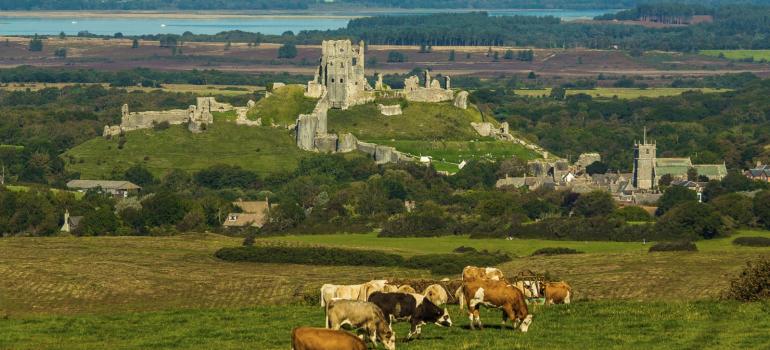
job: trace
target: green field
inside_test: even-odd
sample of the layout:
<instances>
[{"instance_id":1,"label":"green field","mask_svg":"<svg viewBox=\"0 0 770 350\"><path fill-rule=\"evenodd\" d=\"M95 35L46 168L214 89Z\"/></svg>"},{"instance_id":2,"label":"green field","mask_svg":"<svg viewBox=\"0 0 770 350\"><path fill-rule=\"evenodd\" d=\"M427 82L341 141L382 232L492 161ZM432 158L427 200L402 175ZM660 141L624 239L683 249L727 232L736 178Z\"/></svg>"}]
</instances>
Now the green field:
<instances>
[{"instance_id":1,"label":"green field","mask_svg":"<svg viewBox=\"0 0 770 350\"><path fill-rule=\"evenodd\" d=\"M273 91L270 96L257 101L254 107L248 112L247 117L252 120L262 117L262 125L270 125L275 124L284 126L294 124L299 114L306 114L312 112L316 104L316 99L304 97L304 87L301 85L288 85Z\"/></svg>"},{"instance_id":2,"label":"green field","mask_svg":"<svg viewBox=\"0 0 770 350\"><path fill-rule=\"evenodd\" d=\"M712 93L729 91L724 89L700 88L673 88L659 87L642 89L638 88L614 88L601 87L593 89L567 89L567 95L586 94L596 98L612 98L616 97L620 99L634 99L644 97L650 98L679 95L687 91L699 91L705 93ZM547 88L544 89L521 89L515 90L515 94L524 96L533 97L549 96L551 89Z\"/></svg>"},{"instance_id":3,"label":"green field","mask_svg":"<svg viewBox=\"0 0 770 350\"><path fill-rule=\"evenodd\" d=\"M118 149L118 138L107 139L98 137L72 148L63 155L67 170L81 173L81 178L109 178L115 168L118 174L134 164L143 164L158 177L172 169L195 171L217 164L237 165L262 174L291 171L295 168L301 157L309 154L296 147L290 131L283 129L263 127L248 127L226 122L214 122L204 133L196 134L190 133L185 126L173 126L165 130L139 130L126 133L126 142L123 149Z\"/></svg>"},{"instance_id":4,"label":"green field","mask_svg":"<svg viewBox=\"0 0 770 350\"><path fill-rule=\"evenodd\" d=\"M480 250L484 249L492 251L499 250L509 253L513 256L524 257L531 255L537 249L548 247L564 247L571 248L587 253L636 253L647 250L653 243L631 242L584 241L559 241L535 239L516 239L512 240L492 239L470 239L466 236L451 236L416 238L379 238L376 233L362 234L303 235L295 236L283 236L271 238L267 240L366 249L384 250L408 256L431 253L447 253L460 246L472 247ZM770 252L768 248L753 248L738 246L731 243L736 237L758 236L770 238L770 231L759 231L743 230L729 237L709 240L703 240L696 242L699 252L721 252L750 251L754 249L758 252Z\"/></svg>"},{"instance_id":5,"label":"green field","mask_svg":"<svg viewBox=\"0 0 770 350\"><path fill-rule=\"evenodd\" d=\"M720 54L725 58L733 60L739 60L751 58L755 61L765 61L770 60L770 50L702 50L698 53L708 56L716 57L720 57Z\"/></svg>"},{"instance_id":6,"label":"green field","mask_svg":"<svg viewBox=\"0 0 770 350\"><path fill-rule=\"evenodd\" d=\"M528 333L515 332L509 328L500 329L500 311L484 310L480 316L486 327L483 331L469 331L467 316L455 307L449 308L454 327L442 328L432 324L423 326L422 338L408 342L402 340L408 332L407 322L397 323L394 327L397 337L397 349L645 349L767 349L770 345L770 315L770 303L741 304L730 302L583 302L560 306L532 307L533 321ZM113 314L100 316L40 317L0 321L0 348L26 349L290 349L290 330L299 325L323 326L323 309L317 306L286 305L235 309L219 309Z\"/></svg>"}]
</instances>

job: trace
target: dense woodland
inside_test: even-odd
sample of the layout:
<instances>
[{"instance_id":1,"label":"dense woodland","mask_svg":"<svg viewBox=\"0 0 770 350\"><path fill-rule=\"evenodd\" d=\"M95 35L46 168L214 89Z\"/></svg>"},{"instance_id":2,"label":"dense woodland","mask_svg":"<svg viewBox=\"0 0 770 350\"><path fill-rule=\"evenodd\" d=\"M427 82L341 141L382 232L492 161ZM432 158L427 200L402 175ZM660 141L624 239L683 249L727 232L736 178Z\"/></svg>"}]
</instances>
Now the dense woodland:
<instances>
[{"instance_id":1,"label":"dense woodland","mask_svg":"<svg viewBox=\"0 0 770 350\"><path fill-rule=\"evenodd\" d=\"M196 34L187 32L182 35L152 34L142 35L141 39L180 42L188 41L221 42L271 42L305 44L317 44L326 39L350 38L355 41L363 40L370 44L403 45L501 46L528 46L542 48L566 48L579 47L600 49L659 50L691 52L706 49L769 49L770 45L767 34L770 30L770 6L746 5L735 5L716 8L697 5L657 5L640 7L617 14L619 19L636 19L642 14L653 13L657 16L679 16L683 13L712 13L714 22L682 26L659 28L614 23L606 21L590 22L565 22L556 17L510 16L491 16L485 12L363 17L351 20L346 27L337 30L289 32L279 35L267 35L236 30L212 34ZM615 16L606 16L598 19L611 19Z\"/></svg>"}]
</instances>

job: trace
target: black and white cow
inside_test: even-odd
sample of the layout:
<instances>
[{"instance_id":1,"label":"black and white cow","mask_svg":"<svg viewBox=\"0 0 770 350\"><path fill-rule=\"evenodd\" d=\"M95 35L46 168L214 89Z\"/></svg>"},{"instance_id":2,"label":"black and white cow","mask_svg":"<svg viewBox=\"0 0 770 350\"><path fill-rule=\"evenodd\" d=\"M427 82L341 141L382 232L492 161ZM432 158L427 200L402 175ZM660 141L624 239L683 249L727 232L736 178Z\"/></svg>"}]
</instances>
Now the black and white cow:
<instances>
[{"instance_id":1,"label":"black and white cow","mask_svg":"<svg viewBox=\"0 0 770 350\"><path fill-rule=\"evenodd\" d=\"M421 326L427 323L434 323L441 326L451 327L452 323L451 319L446 308L442 309L423 296L418 294L398 293L391 293L375 292L369 297L368 301L380 307L386 319L400 321L409 321L411 325L411 329L407 339L411 339L414 336L419 336L421 332Z\"/></svg>"}]
</instances>

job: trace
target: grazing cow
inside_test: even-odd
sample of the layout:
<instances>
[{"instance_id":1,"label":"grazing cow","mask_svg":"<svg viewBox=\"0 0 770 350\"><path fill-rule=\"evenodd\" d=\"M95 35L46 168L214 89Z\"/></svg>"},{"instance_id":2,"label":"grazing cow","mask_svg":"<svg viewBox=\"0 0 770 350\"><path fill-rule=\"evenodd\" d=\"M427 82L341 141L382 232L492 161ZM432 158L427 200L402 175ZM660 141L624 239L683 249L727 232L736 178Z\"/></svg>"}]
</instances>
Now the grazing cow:
<instances>
[{"instance_id":1,"label":"grazing cow","mask_svg":"<svg viewBox=\"0 0 770 350\"><path fill-rule=\"evenodd\" d=\"M416 293L416 291L414 288L409 285L402 285L400 286L399 286L397 291L395 292L406 293Z\"/></svg>"},{"instance_id":2,"label":"grazing cow","mask_svg":"<svg viewBox=\"0 0 770 350\"><path fill-rule=\"evenodd\" d=\"M570 304L571 296L571 288L566 282L562 281L560 282L550 282L542 283L540 287L540 293L545 299L545 304Z\"/></svg>"},{"instance_id":3,"label":"grazing cow","mask_svg":"<svg viewBox=\"0 0 770 350\"><path fill-rule=\"evenodd\" d=\"M344 325L348 325L355 329L362 329L368 336L376 348L377 339L381 340L386 349L391 350L395 350L395 334L380 308L376 305L372 303L363 301L343 300L333 300L328 305L326 312L327 328L338 330Z\"/></svg>"},{"instance_id":4,"label":"grazing cow","mask_svg":"<svg viewBox=\"0 0 770 350\"><path fill-rule=\"evenodd\" d=\"M448 295L444 287L438 284L432 284L425 289L422 294L429 300L436 305L445 305L448 301Z\"/></svg>"},{"instance_id":5,"label":"grazing cow","mask_svg":"<svg viewBox=\"0 0 770 350\"><path fill-rule=\"evenodd\" d=\"M478 279L493 280L497 281L504 280L504 276L501 270L493 267L484 267L466 266L463 270L463 281L468 281Z\"/></svg>"},{"instance_id":6,"label":"grazing cow","mask_svg":"<svg viewBox=\"0 0 770 350\"><path fill-rule=\"evenodd\" d=\"M322 307L326 306L330 301L334 299L355 300L364 301L374 292L383 290L387 284L387 280L373 280L362 284L352 285L342 285L324 284L320 290L321 298L320 302Z\"/></svg>"},{"instance_id":7,"label":"grazing cow","mask_svg":"<svg viewBox=\"0 0 770 350\"><path fill-rule=\"evenodd\" d=\"M399 291L399 287L395 286L397 285L386 284L381 291L381 292L385 292L389 293L393 292L397 292Z\"/></svg>"},{"instance_id":8,"label":"grazing cow","mask_svg":"<svg viewBox=\"0 0 770 350\"><path fill-rule=\"evenodd\" d=\"M419 336L421 332L421 326L430 322L442 326L451 327L452 322L447 309L441 309L426 298L418 294L394 293L385 293L377 292L370 296L369 301L375 304L381 309L386 318L392 321L409 321L411 325L410 332L406 339L410 339L414 336Z\"/></svg>"},{"instance_id":9,"label":"grazing cow","mask_svg":"<svg viewBox=\"0 0 770 350\"><path fill-rule=\"evenodd\" d=\"M333 330L321 328L299 327L292 330L292 350L366 350L367 347L364 341L349 332L337 330Z\"/></svg>"},{"instance_id":10,"label":"grazing cow","mask_svg":"<svg viewBox=\"0 0 770 350\"><path fill-rule=\"evenodd\" d=\"M511 285L503 281L474 280L463 283L463 293L469 315L471 329L475 329L473 324L478 324L479 328L482 328L479 315L479 305L502 309L503 324L509 319L513 322L513 328L518 328L523 332L527 332L528 328L532 321L532 315L529 314L523 293L519 290Z\"/></svg>"},{"instance_id":11,"label":"grazing cow","mask_svg":"<svg viewBox=\"0 0 770 350\"><path fill-rule=\"evenodd\" d=\"M518 289L524 294L526 298L538 298L541 296L540 289L541 283L537 281L525 280L520 280L512 284L512 285Z\"/></svg>"}]
</instances>

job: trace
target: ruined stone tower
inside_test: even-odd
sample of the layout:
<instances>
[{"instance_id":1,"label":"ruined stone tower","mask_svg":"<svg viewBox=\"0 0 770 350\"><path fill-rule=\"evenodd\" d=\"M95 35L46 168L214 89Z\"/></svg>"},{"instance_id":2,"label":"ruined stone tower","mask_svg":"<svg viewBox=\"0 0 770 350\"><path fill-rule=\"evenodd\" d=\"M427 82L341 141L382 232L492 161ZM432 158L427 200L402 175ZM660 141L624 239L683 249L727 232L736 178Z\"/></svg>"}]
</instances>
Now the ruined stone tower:
<instances>
[{"instance_id":1,"label":"ruined stone tower","mask_svg":"<svg viewBox=\"0 0 770 350\"><path fill-rule=\"evenodd\" d=\"M368 85L364 73L364 65L365 61L363 41L355 48L349 40L322 41L322 54L315 81L316 83L325 87L327 92L327 98L331 108L345 109L354 104L360 93L364 91Z\"/></svg>"},{"instance_id":2,"label":"ruined stone tower","mask_svg":"<svg viewBox=\"0 0 770 350\"><path fill-rule=\"evenodd\" d=\"M656 158L656 143L647 143L646 134L646 127L644 130L643 143L636 142L634 146L634 158L633 181L633 186L638 189L650 190L656 187L655 162Z\"/></svg>"}]
</instances>

